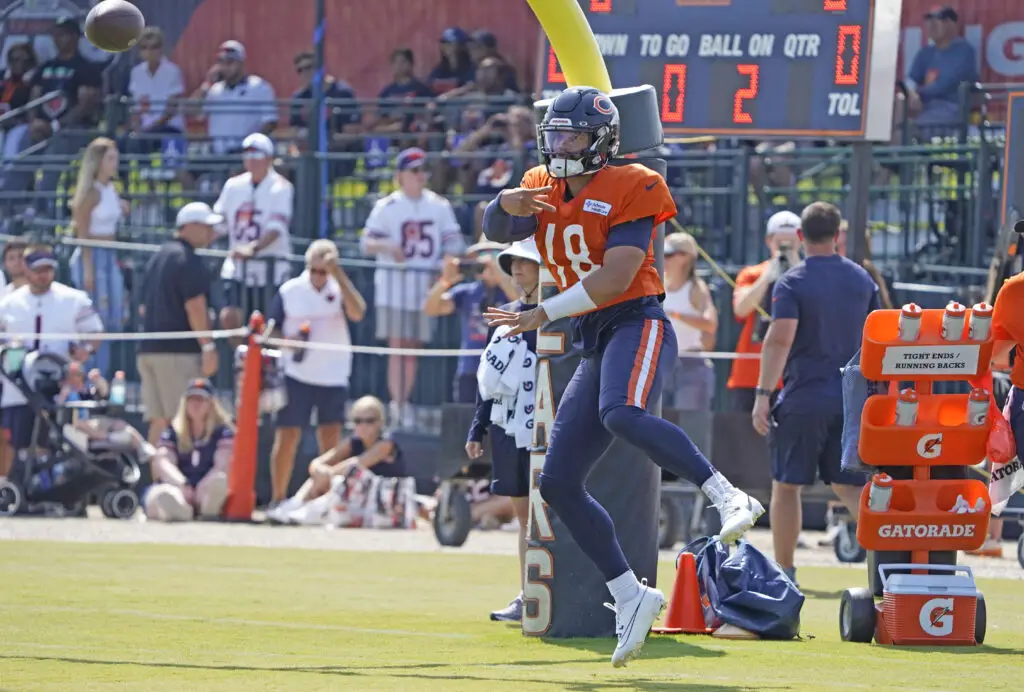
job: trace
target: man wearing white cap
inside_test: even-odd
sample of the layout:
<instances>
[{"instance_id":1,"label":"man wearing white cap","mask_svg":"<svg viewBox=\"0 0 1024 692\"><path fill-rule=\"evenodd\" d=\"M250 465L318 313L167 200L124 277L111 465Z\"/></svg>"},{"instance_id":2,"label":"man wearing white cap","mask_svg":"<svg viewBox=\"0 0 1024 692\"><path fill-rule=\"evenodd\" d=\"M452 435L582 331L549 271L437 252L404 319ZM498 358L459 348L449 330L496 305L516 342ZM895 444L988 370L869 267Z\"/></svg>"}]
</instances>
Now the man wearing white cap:
<instances>
[{"instance_id":1,"label":"man wearing white cap","mask_svg":"<svg viewBox=\"0 0 1024 692\"><path fill-rule=\"evenodd\" d=\"M215 212L205 203L193 202L182 207L177 214L175 236L150 258L143 275L142 303L143 313L143 332L207 332L210 328L208 308L212 276L196 250L207 247L216 236L215 227L223 223L223 217ZM149 442L155 445L175 413L187 385L192 380L201 376L211 376L216 372L218 363L215 343L208 337L195 338L146 340L139 343L137 365L141 380L145 418L149 423Z\"/></svg>"},{"instance_id":2,"label":"man wearing white cap","mask_svg":"<svg viewBox=\"0 0 1024 692\"><path fill-rule=\"evenodd\" d=\"M244 138L242 155L246 172L228 179L213 209L224 217L230 255L222 265L221 276L227 283L227 306L221 310L221 325L228 329L243 326L249 312L255 309L263 310L269 299L268 287L279 286L288 279L289 265L287 259L290 249L289 229L293 211L294 188L290 181L273 169L274 144L266 135L255 133Z\"/></svg>"},{"instance_id":3,"label":"man wearing white cap","mask_svg":"<svg viewBox=\"0 0 1024 692\"><path fill-rule=\"evenodd\" d=\"M276 128L279 118L274 88L261 77L245 73L246 49L239 41L229 40L220 45L216 65L208 71L207 79L193 95L191 99L203 101L202 114L207 118L207 133L210 138L213 153L221 154L237 151L244 136L258 132L269 135Z\"/></svg>"},{"instance_id":4,"label":"man wearing white cap","mask_svg":"<svg viewBox=\"0 0 1024 692\"><path fill-rule=\"evenodd\" d=\"M738 274L733 295L733 312L736 320L744 323L735 351L739 354L760 354L761 344L769 322L758 308L770 316L771 310L771 288L786 270L800 262L799 250L800 244L797 232L800 227L800 217L790 211L779 211L769 218L766 230L766 243L770 252L770 258L760 264L746 267ZM733 392L731 410L746 412L753 407L760 366L758 359L735 359L733 363L727 387Z\"/></svg>"},{"instance_id":5,"label":"man wearing white cap","mask_svg":"<svg viewBox=\"0 0 1024 692\"><path fill-rule=\"evenodd\" d=\"M56 281L57 260L50 246L36 245L26 249L24 259L28 274L28 283L0 300L0 330L10 334L80 334L85 338L88 334L102 332L103 324L88 295L84 292ZM2 409L2 427L8 433L11 446L15 450L25 449L33 444L31 438L35 413L27 406L27 401L16 387L5 386L0 397ZM20 338L23 344L29 351L55 354L81 362L88 360L98 344L83 339L77 342L61 339Z\"/></svg>"}]
</instances>

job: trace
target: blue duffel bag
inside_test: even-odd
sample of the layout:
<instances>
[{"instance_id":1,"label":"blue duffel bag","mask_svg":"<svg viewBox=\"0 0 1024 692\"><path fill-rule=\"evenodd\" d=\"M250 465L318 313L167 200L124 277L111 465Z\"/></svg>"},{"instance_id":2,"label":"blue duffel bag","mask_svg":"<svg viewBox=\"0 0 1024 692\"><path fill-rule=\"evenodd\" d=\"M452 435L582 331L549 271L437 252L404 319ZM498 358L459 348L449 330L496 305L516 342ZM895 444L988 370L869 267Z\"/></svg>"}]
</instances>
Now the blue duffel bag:
<instances>
[{"instance_id":1,"label":"blue duffel bag","mask_svg":"<svg viewBox=\"0 0 1024 692\"><path fill-rule=\"evenodd\" d=\"M715 630L723 624L729 624L757 634L763 638L783 640L798 637L800 628L800 615L805 597L776 563L745 540L741 540L732 552L716 537L707 537L694 540L681 551L695 554L697 574L706 626Z\"/></svg>"},{"instance_id":2,"label":"blue duffel bag","mask_svg":"<svg viewBox=\"0 0 1024 692\"><path fill-rule=\"evenodd\" d=\"M888 382L868 380L862 373L860 365L860 349L842 370L842 386L844 423L841 441L842 446L841 467L846 472L873 473L875 469L863 462L859 454L859 441L862 414L868 398L878 394L884 395L888 390Z\"/></svg>"}]
</instances>

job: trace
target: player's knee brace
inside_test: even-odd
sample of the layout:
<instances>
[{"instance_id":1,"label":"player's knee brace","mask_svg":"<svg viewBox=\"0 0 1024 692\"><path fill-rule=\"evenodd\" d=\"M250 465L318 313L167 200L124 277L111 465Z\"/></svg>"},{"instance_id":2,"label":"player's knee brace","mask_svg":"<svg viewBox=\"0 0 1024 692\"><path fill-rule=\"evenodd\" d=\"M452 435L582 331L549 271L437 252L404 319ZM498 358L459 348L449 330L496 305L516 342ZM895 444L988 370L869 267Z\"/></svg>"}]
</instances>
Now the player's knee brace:
<instances>
[{"instance_id":1,"label":"player's knee brace","mask_svg":"<svg viewBox=\"0 0 1024 692\"><path fill-rule=\"evenodd\" d=\"M628 440L639 431L634 427L637 419L647 414L645 410L632 406L620 404L601 411L601 422L607 430L618 437Z\"/></svg>"}]
</instances>

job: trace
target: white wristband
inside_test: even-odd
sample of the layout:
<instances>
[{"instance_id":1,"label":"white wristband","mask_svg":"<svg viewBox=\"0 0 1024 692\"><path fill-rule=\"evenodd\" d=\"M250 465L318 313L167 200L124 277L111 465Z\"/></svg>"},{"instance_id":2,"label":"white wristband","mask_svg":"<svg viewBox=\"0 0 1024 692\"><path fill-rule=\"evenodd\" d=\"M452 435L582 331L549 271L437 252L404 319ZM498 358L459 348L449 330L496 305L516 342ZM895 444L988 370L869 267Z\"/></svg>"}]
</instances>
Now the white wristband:
<instances>
[{"instance_id":1,"label":"white wristband","mask_svg":"<svg viewBox=\"0 0 1024 692\"><path fill-rule=\"evenodd\" d=\"M542 301L541 306L551 322L562 318L580 314L593 310L598 307L590 297L581 281L577 283L568 289L549 299Z\"/></svg>"}]
</instances>

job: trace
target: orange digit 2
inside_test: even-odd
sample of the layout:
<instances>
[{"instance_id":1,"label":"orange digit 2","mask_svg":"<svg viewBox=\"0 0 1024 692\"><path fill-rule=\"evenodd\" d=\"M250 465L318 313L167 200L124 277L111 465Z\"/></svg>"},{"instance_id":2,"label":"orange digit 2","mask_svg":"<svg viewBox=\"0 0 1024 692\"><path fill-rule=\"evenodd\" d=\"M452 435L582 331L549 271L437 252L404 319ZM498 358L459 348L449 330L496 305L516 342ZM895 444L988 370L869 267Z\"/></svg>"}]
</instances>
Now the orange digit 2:
<instances>
[{"instance_id":1,"label":"orange digit 2","mask_svg":"<svg viewBox=\"0 0 1024 692\"><path fill-rule=\"evenodd\" d=\"M744 101L757 97L759 90L759 66L755 64L739 64L737 67L737 73L748 76L749 82L748 87L739 89L735 92L734 100L733 121L736 124L752 124L753 120L751 115L744 110Z\"/></svg>"}]
</instances>

